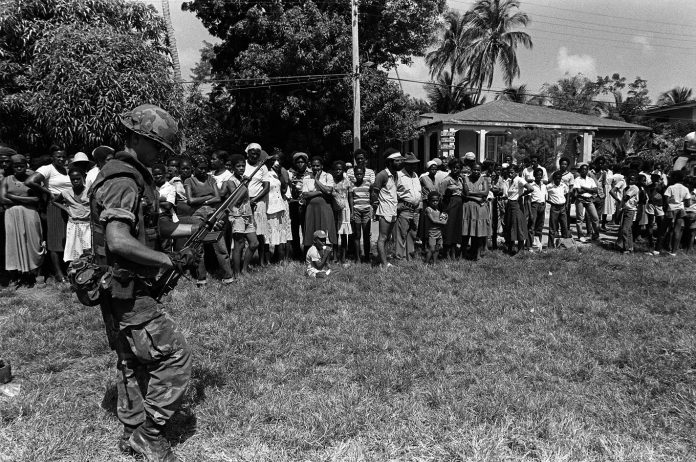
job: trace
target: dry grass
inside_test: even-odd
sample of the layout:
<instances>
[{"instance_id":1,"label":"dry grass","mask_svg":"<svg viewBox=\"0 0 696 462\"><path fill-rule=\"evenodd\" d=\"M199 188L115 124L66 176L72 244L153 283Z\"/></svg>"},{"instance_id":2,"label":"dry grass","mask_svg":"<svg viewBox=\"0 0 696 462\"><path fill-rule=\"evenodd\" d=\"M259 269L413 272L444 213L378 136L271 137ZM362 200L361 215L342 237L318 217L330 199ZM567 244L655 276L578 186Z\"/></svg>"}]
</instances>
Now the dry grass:
<instances>
[{"instance_id":1,"label":"dry grass","mask_svg":"<svg viewBox=\"0 0 696 462\"><path fill-rule=\"evenodd\" d=\"M536 460L541 461L671 461L696 459L696 369L694 258L629 257L592 248L580 254L567 252L509 257L493 253L481 262L442 263L434 268L411 262L387 273L364 265L339 270L324 282L304 278L300 264L282 266L254 274L231 288L214 285L202 292L185 283L167 307L184 329L195 354L193 379L182 410L168 430L179 454L187 460L236 461L458 461ZM20 397L0 400L0 461L105 461L132 460L118 453L114 443L120 427L113 413L114 356L107 348L98 311L72 303L69 293L51 288L41 291L5 291L0 294L0 355L13 361L17 381L23 385Z\"/></svg>"}]
</instances>

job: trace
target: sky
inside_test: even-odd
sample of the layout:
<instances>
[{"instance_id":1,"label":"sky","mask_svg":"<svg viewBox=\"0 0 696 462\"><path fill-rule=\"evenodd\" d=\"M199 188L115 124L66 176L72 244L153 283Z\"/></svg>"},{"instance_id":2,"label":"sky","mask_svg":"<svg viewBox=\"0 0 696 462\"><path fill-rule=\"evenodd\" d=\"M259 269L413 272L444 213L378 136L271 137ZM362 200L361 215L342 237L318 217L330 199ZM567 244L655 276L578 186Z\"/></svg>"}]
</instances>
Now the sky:
<instances>
[{"instance_id":1,"label":"sky","mask_svg":"<svg viewBox=\"0 0 696 462\"><path fill-rule=\"evenodd\" d=\"M617 72L631 81L638 76L647 80L653 103L660 93L676 86L696 87L696 29L692 27L696 14L696 0L529 0L521 0L521 9L531 17L531 23L526 29L534 44L532 51L520 48L517 53L521 74L513 85L526 84L529 92L537 93L545 82L554 82L567 73L574 75L580 72L594 80L598 75L607 76ZM193 13L181 11L181 0L169 0L184 79L190 77L190 69L199 61L199 51L204 41L216 42ZM401 79L429 81L429 74L422 58L415 58L411 66L399 65L398 75ZM418 98L425 98L425 92L421 83L402 82L404 91ZM465 11L473 4L473 0L448 0L448 8ZM496 77L492 89L504 88L502 80ZM161 1L143 0L161 11ZM491 93L487 100L494 99Z\"/></svg>"}]
</instances>

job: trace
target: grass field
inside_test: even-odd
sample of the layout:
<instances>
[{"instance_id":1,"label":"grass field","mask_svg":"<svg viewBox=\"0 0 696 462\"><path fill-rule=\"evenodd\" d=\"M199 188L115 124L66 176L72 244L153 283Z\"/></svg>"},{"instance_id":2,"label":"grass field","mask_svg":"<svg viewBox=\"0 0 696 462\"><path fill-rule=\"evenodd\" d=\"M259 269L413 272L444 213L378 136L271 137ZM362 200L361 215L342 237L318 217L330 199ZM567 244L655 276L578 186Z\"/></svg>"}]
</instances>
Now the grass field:
<instances>
[{"instance_id":1,"label":"grass field","mask_svg":"<svg viewBox=\"0 0 696 462\"><path fill-rule=\"evenodd\" d=\"M167 432L179 455L189 461L594 461L668 461L696 459L696 336L694 257L624 256L591 247L581 253L551 252L513 257L490 253L482 262L443 262L435 268L407 262L388 272L362 265L337 271L325 282L304 278L302 265L292 264L254 273L232 287L210 286L202 292L186 281L167 308L184 329L195 356L193 379L182 409ZM4 290L0 295L0 356L11 360L22 393L14 399L0 397L0 461L127 461L114 446L120 428L114 413L114 354L108 350L98 310L74 304L68 291L50 287L41 291Z\"/></svg>"}]
</instances>

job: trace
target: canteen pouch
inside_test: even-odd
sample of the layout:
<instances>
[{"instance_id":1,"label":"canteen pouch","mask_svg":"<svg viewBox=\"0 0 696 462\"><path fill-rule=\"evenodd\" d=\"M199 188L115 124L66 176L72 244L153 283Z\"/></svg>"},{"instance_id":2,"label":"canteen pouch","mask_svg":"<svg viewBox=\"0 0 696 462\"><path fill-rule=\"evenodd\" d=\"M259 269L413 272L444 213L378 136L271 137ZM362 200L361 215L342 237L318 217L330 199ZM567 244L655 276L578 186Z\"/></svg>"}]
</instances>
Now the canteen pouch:
<instances>
[{"instance_id":1,"label":"canteen pouch","mask_svg":"<svg viewBox=\"0 0 696 462\"><path fill-rule=\"evenodd\" d=\"M76 295L79 301L86 306L95 306L99 304L101 299L102 279L107 272L106 267L95 264L93 258L93 254L86 253L70 263L67 275L72 290Z\"/></svg>"},{"instance_id":2,"label":"canteen pouch","mask_svg":"<svg viewBox=\"0 0 696 462\"><path fill-rule=\"evenodd\" d=\"M109 278L105 282L113 299L118 299L127 300L135 298L135 275L131 272L127 270L114 268L111 272Z\"/></svg>"}]
</instances>

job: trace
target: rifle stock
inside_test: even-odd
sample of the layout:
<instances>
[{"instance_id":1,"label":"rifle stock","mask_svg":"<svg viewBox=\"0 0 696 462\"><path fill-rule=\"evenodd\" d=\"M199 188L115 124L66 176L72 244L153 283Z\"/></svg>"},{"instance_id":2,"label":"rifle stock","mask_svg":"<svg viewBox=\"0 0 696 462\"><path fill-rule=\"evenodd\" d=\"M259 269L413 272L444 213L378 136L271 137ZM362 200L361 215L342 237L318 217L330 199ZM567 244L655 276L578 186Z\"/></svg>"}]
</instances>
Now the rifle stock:
<instances>
[{"instance_id":1,"label":"rifle stock","mask_svg":"<svg viewBox=\"0 0 696 462\"><path fill-rule=\"evenodd\" d=\"M226 198L204 222L186 241L183 249L190 248L194 253L198 252L208 234L213 232L222 215L227 214L230 206L237 203L242 196L248 192L248 186L251 180L265 164L261 161L249 177L245 177L231 195ZM153 286L153 298L158 302L174 288L182 275L176 267L168 270L157 280Z\"/></svg>"}]
</instances>

